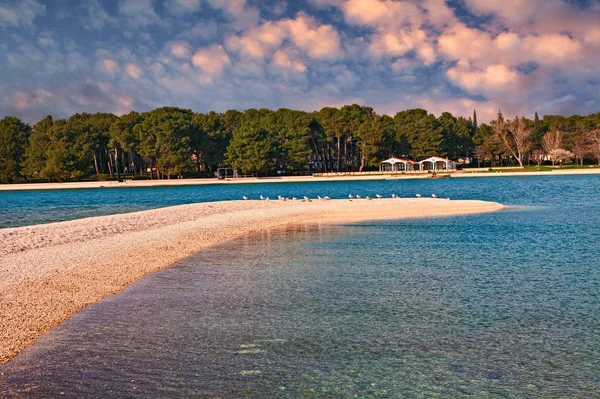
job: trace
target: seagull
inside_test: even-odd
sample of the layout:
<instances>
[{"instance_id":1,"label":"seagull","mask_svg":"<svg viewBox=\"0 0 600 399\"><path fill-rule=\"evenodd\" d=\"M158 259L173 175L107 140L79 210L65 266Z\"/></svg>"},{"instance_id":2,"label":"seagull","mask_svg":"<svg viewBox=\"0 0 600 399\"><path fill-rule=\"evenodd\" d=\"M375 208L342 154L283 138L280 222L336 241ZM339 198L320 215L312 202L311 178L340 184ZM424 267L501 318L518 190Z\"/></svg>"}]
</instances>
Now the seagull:
<instances>
[{"instance_id":1,"label":"seagull","mask_svg":"<svg viewBox=\"0 0 600 399\"><path fill-rule=\"evenodd\" d=\"M265 200L265 197L263 197L262 193L259 198L261 199L259 200Z\"/></svg>"},{"instance_id":2,"label":"seagull","mask_svg":"<svg viewBox=\"0 0 600 399\"><path fill-rule=\"evenodd\" d=\"M280 200L280 201L285 199L281 196L279 194L278 196L278 200Z\"/></svg>"},{"instance_id":3,"label":"seagull","mask_svg":"<svg viewBox=\"0 0 600 399\"><path fill-rule=\"evenodd\" d=\"M378 194L376 194L376 197L379 199L383 198L382 197L382 195Z\"/></svg>"},{"instance_id":4,"label":"seagull","mask_svg":"<svg viewBox=\"0 0 600 399\"><path fill-rule=\"evenodd\" d=\"M368 196L366 196L367 201L368 200L372 200L372 198Z\"/></svg>"},{"instance_id":5,"label":"seagull","mask_svg":"<svg viewBox=\"0 0 600 399\"><path fill-rule=\"evenodd\" d=\"M319 196L317 196L318 201L319 200L323 200L323 198Z\"/></svg>"},{"instance_id":6,"label":"seagull","mask_svg":"<svg viewBox=\"0 0 600 399\"><path fill-rule=\"evenodd\" d=\"M305 198L303 199L308 201L310 199L306 196L302 197Z\"/></svg>"},{"instance_id":7,"label":"seagull","mask_svg":"<svg viewBox=\"0 0 600 399\"><path fill-rule=\"evenodd\" d=\"M248 200L248 197L244 195L242 198L244 199L242 200Z\"/></svg>"},{"instance_id":8,"label":"seagull","mask_svg":"<svg viewBox=\"0 0 600 399\"><path fill-rule=\"evenodd\" d=\"M416 196L417 198L421 198L423 196L421 194L417 193Z\"/></svg>"},{"instance_id":9,"label":"seagull","mask_svg":"<svg viewBox=\"0 0 600 399\"><path fill-rule=\"evenodd\" d=\"M432 194L432 198L438 198L436 194Z\"/></svg>"},{"instance_id":10,"label":"seagull","mask_svg":"<svg viewBox=\"0 0 600 399\"><path fill-rule=\"evenodd\" d=\"M351 193L348 197L349 199L353 199L354 197Z\"/></svg>"},{"instance_id":11,"label":"seagull","mask_svg":"<svg viewBox=\"0 0 600 399\"><path fill-rule=\"evenodd\" d=\"M361 196L357 194L356 197L358 199L363 198Z\"/></svg>"},{"instance_id":12,"label":"seagull","mask_svg":"<svg viewBox=\"0 0 600 399\"><path fill-rule=\"evenodd\" d=\"M297 201L297 198L295 197L292 198L293 201Z\"/></svg>"},{"instance_id":13,"label":"seagull","mask_svg":"<svg viewBox=\"0 0 600 399\"><path fill-rule=\"evenodd\" d=\"M270 198L268 197L265 198L266 201L270 201Z\"/></svg>"},{"instance_id":14,"label":"seagull","mask_svg":"<svg viewBox=\"0 0 600 399\"><path fill-rule=\"evenodd\" d=\"M397 195L396 194L392 194L392 198L397 198Z\"/></svg>"},{"instance_id":15,"label":"seagull","mask_svg":"<svg viewBox=\"0 0 600 399\"><path fill-rule=\"evenodd\" d=\"M323 198L325 201L330 200L331 200L331 198L327 196L326 196Z\"/></svg>"}]
</instances>

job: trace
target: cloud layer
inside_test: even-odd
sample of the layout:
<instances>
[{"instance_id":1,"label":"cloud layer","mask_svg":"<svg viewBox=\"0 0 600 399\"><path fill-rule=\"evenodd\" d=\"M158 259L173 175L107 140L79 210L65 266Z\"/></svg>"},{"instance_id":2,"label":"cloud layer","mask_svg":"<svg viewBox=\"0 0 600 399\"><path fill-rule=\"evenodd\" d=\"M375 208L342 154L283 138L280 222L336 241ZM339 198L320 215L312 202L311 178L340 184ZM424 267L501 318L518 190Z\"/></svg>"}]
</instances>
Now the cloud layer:
<instances>
[{"instance_id":1,"label":"cloud layer","mask_svg":"<svg viewBox=\"0 0 600 399\"><path fill-rule=\"evenodd\" d=\"M48 114L61 118L76 112L115 112L143 111L164 105L188 107L198 111L284 107L309 110L355 102L373 106L378 112L389 113L421 106L436 114L447 111L467 117L476 108L481 120L490 120L499 108L509 115L593 113L600 110L600 3L557 0L465 0L449 3L444 0L311 0L288 2L281 0L119 0L111 3L93 0L83 3L33 0L7 1L0 4L0 93L0 115L14 115L32 123Z\"/></svg>"}]
</instances>

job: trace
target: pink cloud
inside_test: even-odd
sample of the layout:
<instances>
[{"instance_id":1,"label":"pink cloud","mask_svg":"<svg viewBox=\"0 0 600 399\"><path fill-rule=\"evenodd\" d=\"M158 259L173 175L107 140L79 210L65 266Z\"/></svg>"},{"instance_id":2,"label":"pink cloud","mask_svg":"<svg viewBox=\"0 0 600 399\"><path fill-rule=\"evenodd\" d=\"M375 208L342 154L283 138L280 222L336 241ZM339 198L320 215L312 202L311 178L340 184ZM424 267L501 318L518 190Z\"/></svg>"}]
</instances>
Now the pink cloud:
<instances>
[{"instance_id":1,"label":"pink cloud","mask_svg":"<svg viewBox=\"0 0 600 399\"><path fill-rule=\"evenodd\" d=\"M502 64L487 65L484 69L477 69L465 67L460 65L449 69L447 72L449 78L463 88L473 93L487 93L501 91L506 91L515 90L522 86L522 81L519 73Z\"/></svg>"},{"instance_id":2,"label":"pink cloud","mask_svg":"<svg viewBox=\"0 0 600 399\"><path fill-rule=\"evenodd\" d=\"M332 25L321 25L316 22L315 19L303 13L299 13L295 19L285 21L285 25L289 31L290 38L293 43L301 49L305 51L310 57L318 59L333 59L341 56L340 39L338 33Z\"/></svg>"},{"instance_id":3,"label":"pink cloud","mask_svg":"<svg viewBox=\"0 0 600 399\"><path fill-rule=\"evenodd\" d=\"M176 57L181 58L190 58L191 55L189 43L182 41L179 42L171 43L169 52Z\"/></svg>"},{"instance_id":4,"label":"pink cloud","mask_svg":"<svg viewBox=\"0 0 600 399\"><path fill-rule=\"evenodd\" d=\"M141 76L142 72L141 68L135 64L131 63L128 63L126 67L127 74L131 77L137 79Z\"/></svg>"},{"instance_id":5,"label":"pink cloud","mask_svg":"<svg viewBox=\"0 0 600 399\"><path fill-rule=\"evenodd\" d=\"M105 58L101 60L100 60L98 66L99 64L99 69L103 72L110 75L116 75L119 71L119 67L118 63L114 60L110 58Z\"/></svg>"},{"instance_id":6,"label":"pink cloud","mask_svg":"<svg viewBox=\"0 0 600 399\"><path fill-rule=\"evenodd\" d=\"M304 13L300 13L293 19L285 19L275 22L266 22L261 25L248 30L239 35L231 35L226 40L227 49L255 59L260 59L271 56L280 49L284 41L288 40L310 58L319 59L334 59L341 55L341 45L339 35L332 25L321 25L313 18Z\"/></svg>"},{"instance_id":7,"label":"pink cloud","mask_svg":"<svg viewBox=\"0 0 600 399\"><path fill-rule=\"evenodd\" d=\"M279 50L273 55L272 60L272 64L282 69L291 70L297 72L305 72L307 69L306 65L302 62L296 59L289 51L283 50Z\"/></svg>"},{"instance_id":8,"label":"pink cloud","mask_svg":"<svg viewBox=\"0 0 600 399\"><path fill-rule=\"evenodd\" d=\"M231 60L221 45L214 45L209 47L199 49L192 57L192 61L193 65L201 69L204 74L204 78L211 82L213 77L221 73L225 67L231 64Z\"/></svg>"}]
</instances>

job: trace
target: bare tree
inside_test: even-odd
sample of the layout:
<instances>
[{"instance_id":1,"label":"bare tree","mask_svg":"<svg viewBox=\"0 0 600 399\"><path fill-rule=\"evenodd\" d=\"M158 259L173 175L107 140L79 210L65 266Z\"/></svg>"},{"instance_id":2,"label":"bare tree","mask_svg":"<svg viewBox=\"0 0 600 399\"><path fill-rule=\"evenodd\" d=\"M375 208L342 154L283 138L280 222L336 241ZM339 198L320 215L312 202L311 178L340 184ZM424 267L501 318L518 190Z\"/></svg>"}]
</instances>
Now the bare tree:
<instances>
[{"instance_id":1,"label":"bare tree","mask_svg":"<svg viewBox=\"0 0 600 399\"><path fill-rule=\"evenodd\" d=\"M555 162L559 162L562 168L562 163L566 161L567 162L576 156L573 153L567 150L559 148L552 151L548 154L554 165Z\"/></svg>"},{"instance_id":2,"label":"bare tree","mask_svg":"<svg viewBox=\"0 0 600 399\"><path fill-rule=\"evenodd\" d=\"M590 153L591 147L589 140L587 136L583 134L579 134L572 137L569 141L569 146L580 166L583 166L583 161L585 156Z\"/></svg>"},{"instance_id":3,"label":"bare tree","mask_svg":"<svg viewBox=\"0 0 600 399\"><path fill-rule=\"evenodd\" d=\"M563 135L564 135L562 131L557 130L553 130L545 134L542 138L541 144L543 148L548 156L551 152L562 148ZM551 165L555 166L555 161L551 161L554 163Z\"/></svg>"},{"instance_id":4,"label":"bare tree","mask_svg":"<svg viewBox=\"0 0 600 399\"><path fill-rule=\"evenodd\" d=\"M543 162L546 158L546 154L544 150L540 149L536 149L532 151L531 155L531 159L532 159L536 162L538 170L540 170L540 167Z\"/></svg>"},{"instance_id":5,"label":"bare tree","mask_svg":"<svg viewBox=\"0 0 600 399\"><path fill-rule=\"evenodd\" d=\"M509 154L513 156L518 162L521 168L523 167L523 157L528 153L532 146L531 139L533 133L533 129L529 125L524 117L522 118L515 117L515 119L511 121L505 121L500 111L497 120L493 121L492 123L495 133L500 139Z\"/></svg>"},{"instance_id":6,"label":"bare tree","mask_svg":"<svg viewBox=\"0 0 600 399\"><path fill-rule=\"evenodd\" d=\"M590 148L590 153L594 155L596 157L598 161L598 165L600 165L600 128L595 128L597 129L593 129L586 134L586 136L588 140L590 145L589 150Z\"/></svg>"},{"instance_id":7,"label":"bare tree","mask_svg":"<svg viewBox=\"0 0 600 399\"><path fill-rule=\"evenodd\" d=\"M485 168L485 162L486 158L491 157L491 152L484 146L482 145L475 147L474 154L477 159L479 169L481 166L482 161L483 163Z\"/></svg>"},{"instance_id":8,"label":"bare tree","mask_svg":"<svg viewBox=\"0 0 600 399\"><path fill-rule=\"evenodd\" d=\"M563 132L558 130L552 130L554 131L547 132L542 138L541 144L545 152L549 155L553 151L561 148L563 139ZM554 167L554 160L553 165Z\"/></svg>"}]
</instances>

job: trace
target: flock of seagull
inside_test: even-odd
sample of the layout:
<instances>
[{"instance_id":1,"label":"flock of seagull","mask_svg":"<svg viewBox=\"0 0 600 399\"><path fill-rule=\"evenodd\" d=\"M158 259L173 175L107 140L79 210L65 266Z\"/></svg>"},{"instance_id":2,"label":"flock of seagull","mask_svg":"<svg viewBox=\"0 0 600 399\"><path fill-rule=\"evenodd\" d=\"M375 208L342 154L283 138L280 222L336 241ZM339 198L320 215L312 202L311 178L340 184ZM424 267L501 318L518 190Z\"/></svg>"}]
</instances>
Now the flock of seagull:
<instances>
[{"instance_id":1,"label":"flock of seagull","mask_svg":"<svg viewBox=\"0 0 600 399\"><path fill-rule=\"evenodd\" d=\"M306 196L300 199L295 197L290 198L286 197L278 196L278 201L291 201L312 202L312 200ZM359 194L353 195L351 193L348 197L349 200L358 199L364 198ZM332 200L327 196L322 197L317 195L317 200L324 201ZM271 199L268 197L264 197L262 194L259 196L260 200L270 201ZM383 198L383 195L377 194L374 196L378 199ZM396 194L392 194L390 198L400 198ZM242 200L249 200L249 197L244 195ZM363 197L367 200L373 200L370 196ZM437 194L432 194L431 197L434 198L438 198ZM421 194L417 193L416 196L418 198L422 198ZM448 200L451 198L447 198Z\"/></svg>"}]
</instances>

